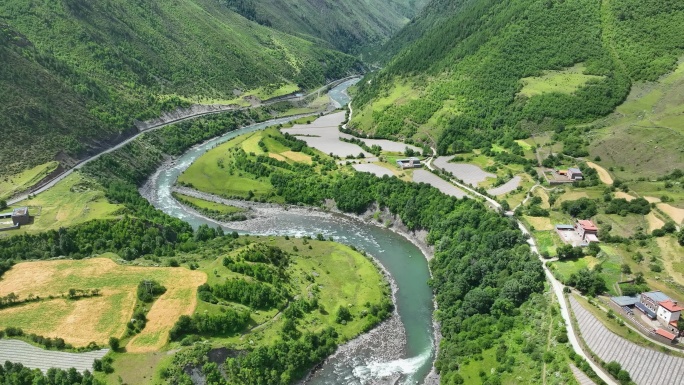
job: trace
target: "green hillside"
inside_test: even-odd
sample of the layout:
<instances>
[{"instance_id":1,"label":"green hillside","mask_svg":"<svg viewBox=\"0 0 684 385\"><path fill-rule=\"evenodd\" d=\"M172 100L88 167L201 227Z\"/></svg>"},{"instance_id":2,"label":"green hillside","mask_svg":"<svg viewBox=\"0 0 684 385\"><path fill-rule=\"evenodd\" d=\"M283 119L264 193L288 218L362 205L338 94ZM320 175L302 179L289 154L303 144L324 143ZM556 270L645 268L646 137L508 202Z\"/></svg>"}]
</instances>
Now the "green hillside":
<instances>
[{"instance_id":1,"label":"green hillside","mask_svg":"<svg viewBox=\"0 0 684 385\"><path fill-rule=\"evenodd\" d=\"M440 153L452 153L485 147L498 140L503 145L540 131L555 130L574 156L584 155L587 142L579 135L571 135L567 127L592 121L610 113L623 102L636 82L655 80L673 69L684 48L684 36L676 26L684 25L684 4L677 1L604 0L600 2L587 0L504 0L456 1L436 0L387 46L398 53L384 69L366 79L355 99L352 126L358 130L382 137L398 136L434 143Z\"/></svg>"},{"instance_id":2,"label":"green hillside","mask_svg":"<svg viewBox=\"0 0 684 385\"><path fill-rule=\"evenodd\" d=\"M4 139L0 159L0 175L15 174L24 169L58 158L66 160L76 159L112 140L131 132L133 119L144 119L156 116L163 110L204 99L234 100L236 92L263 87L275 88L287 84L310 88L357 70L359 65L356 59L307 40L276 31L246 19L215 0L150 1L114 0L91 1L81 0L37 1L10 0L0 3L0 93L1 107L0 134Z\"/></svg>"},{"instance_id":3,"label":"green hillside","mask_svg":"<svg viewBox=\"0 0 684 385\"><path fill-rule=\"evenodd\" d=\"M370 45L382 43L399 30L426 4L429 0L386 0L382 1L350 0L339 1L325 0L221 0L232 9L250 19L286 32L310 39L323 39L336 48L346 52L357 52Z\"/></svg>"}]
</instances>

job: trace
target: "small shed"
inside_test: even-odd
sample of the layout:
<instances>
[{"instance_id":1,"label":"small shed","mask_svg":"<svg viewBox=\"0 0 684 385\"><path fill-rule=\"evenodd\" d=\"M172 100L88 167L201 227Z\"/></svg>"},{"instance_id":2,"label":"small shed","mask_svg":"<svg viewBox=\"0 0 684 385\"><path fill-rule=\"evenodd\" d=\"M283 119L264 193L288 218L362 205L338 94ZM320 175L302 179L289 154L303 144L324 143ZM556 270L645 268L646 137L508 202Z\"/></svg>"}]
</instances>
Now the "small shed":
<instances>
[{"instance_id":1,"label":"small shed","mask_svg":"<svg viewBox=\"0 0 684 385\"><path fill-rule=\"evenodd\" d=\"M398 167L402 169L417 168L421 168L422 166L420 159L413 157L406 159L398 159L396 162Z\"/></svg>"},{"instance_id":2,"label":"small shed","mask_svg":"<svg viewBox=\"0 0 684 385\"><path fill-rule=\"evenodd\" d=\"M581 170L577 168L569 168L567 171L567 177L572 180L582 180L583 178L583 174Z\"/></svg>"},{"instance_id":3,"label":"small shed","mask_svg":"<svg viewBox=\"0 0 684 385\"><path fill-rule=\"evenodd\" d=\"M631 307L635 306L636 303L639 302L639 298L636 296L632 297L628 296L620 296L618 297L611 297L611 300L617 305L621 307Z\"/></svg>"},{"instance_id":4,"label":"small shed","mask_svg":"<svg viewBox=\"0 0 684 385\"><path fill-rule=\"evenodd\" d=\"M24 225L29 224L30 220L29 210L28 207L21 207L13 210L12 215L12 219L13 223L15 226L20 225Z\"/></svg>"},{"instance_id":5,"label":"small shed","mask_svg":"<svg viewBox=\"0 0 684 385\"><path fill-rule=\"evenodd\" d=\"M659 328L654 332L658 335L670 341L674 341L676 339L676 335L665 330L661 328Z\"/></svg>"}]
</instances>

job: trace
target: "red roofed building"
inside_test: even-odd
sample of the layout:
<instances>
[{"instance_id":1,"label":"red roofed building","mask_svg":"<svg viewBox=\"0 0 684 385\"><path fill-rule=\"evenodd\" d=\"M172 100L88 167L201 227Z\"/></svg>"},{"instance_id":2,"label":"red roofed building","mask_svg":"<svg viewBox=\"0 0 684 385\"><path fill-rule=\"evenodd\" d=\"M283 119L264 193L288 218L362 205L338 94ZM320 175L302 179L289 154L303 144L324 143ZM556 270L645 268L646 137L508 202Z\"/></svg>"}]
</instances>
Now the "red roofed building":
<instances>
[{"instance_id":1,"label":"red roofed building","mask_svg":"<svg viewBox=\"0 0 684 385\"><path fill-rule=\"evenodd\" d=\"M659 328L656 330L656 334L669 340L670 341L674 341L676 337L676 335L662 329L663 328Z\"/></svg>"},{"instance_id":2,"label":"red roofed building","mask_svg":"<svg viewBox=\"0 0 684 385\"><path fill-rule=\"evenodd\" d=\"M674 300L668 299L669 300L662 301L658 303L659 305L657 311L657 319L670 330L678 334L677 322L680 318L681 312L684 308L678 305Z\"/></svg>"},{"instance_id":3,"label":"red roofed building","mask_svg":"<svg viewBox=\"0 0 684 385\"><path fill-rule=\"evenodd\" d=\"M575 227L576 230L582 239L583 240L589 242L598 242L597 233L598 235L598 229L592 221L588 220L577 220Z\"/></svg>"}]
</instances>

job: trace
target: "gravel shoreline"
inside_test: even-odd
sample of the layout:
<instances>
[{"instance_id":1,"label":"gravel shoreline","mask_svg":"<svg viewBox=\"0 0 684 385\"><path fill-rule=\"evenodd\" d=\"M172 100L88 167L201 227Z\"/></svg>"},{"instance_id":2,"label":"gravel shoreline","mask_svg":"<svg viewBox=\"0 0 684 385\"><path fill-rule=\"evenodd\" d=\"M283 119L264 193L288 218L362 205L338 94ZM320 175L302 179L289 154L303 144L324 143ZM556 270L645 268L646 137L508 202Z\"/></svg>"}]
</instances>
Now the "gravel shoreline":
<instances>
[{"instance_id":1,"label":"gravel shoreline","mask_svg":"<svg viewBox=\"0 0 684 385\"><path fill-rule=\"evenodd\" d=\"M371 207L366 213L359 215L344 213L334 208L334 202L326 202L326 209L288 205L255 202L224 198L185 187L176 186L172 191L193 197L218 203L230 205L247 210L252 219L240 222L231 222L229 226L246 232L250 231L250 221L276 219L280 213L296 211L308 216L329 216L336 214L354 220L388 229L403 237L419 248L428 262L434 257L434 248L427 243L427 231L411 232L399 218L385 210L380 212L379 221L375 219L374 214L380 210L375 206ZM390 361L404 358L406 341L405 331L397 312L395 295L397 288L393 278L374 257L370 256L390 282L395 310L392 316L370 331L340 346L335 354L327 359L326 362L343 357L354 357L360 350L369 349L377 353L374 358L383 361ZM441 339L440 326L433 316L433 327L434 349L437 350ZM433 366L430 372L423 383L427 385L439 384L439 376ZM401 376L380 379L372 384L388 384L398 383ZM212 222L219 224L224 224L202 215L189 207L182 205L185 209ZM304 384L316 374L315 369L302 383ZM433 307L437 310L437 305L433 297ZM377 352L383 352L379 356Z\"/></svg>"}]
</instances>

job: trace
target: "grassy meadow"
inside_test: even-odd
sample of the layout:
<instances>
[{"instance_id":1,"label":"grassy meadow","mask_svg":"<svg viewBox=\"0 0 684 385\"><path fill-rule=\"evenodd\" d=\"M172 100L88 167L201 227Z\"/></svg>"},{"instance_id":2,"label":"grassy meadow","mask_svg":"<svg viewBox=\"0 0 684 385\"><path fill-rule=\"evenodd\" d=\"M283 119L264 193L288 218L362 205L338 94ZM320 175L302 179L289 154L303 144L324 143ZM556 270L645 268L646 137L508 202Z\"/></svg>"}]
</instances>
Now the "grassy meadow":
<instances>
[{"instance_id":1,"label":"grassy meadow","mask_svg":"<svg viewBox=\"0 0 684 385\"><path fill-rule=\"evenodd\" d=\"M15 175L7 176L0 178L0 199L6 199L16 194L29 189L58 167L60 163L53 161L32 168Z\"/></svg>"},{"instance_id":2,"label":"grassy meadow","mask_svg":"<svg viewBox=\"0 0 684 385\"><path fill-rule=\"evenodd\" d=\"M33 220L31 224L23 226L19 229L6 234L12 235L18 233L35 233L50 230L56 230L62 227L69 227L96 219L105 219L117 217L117 212L124 206L109 203L101 186L79 172L74 172L48 190L12 207L28 206Z\"/></svg>"},{"instance_id":3,"label":"grassy meadow","mask_svg":"<svg viewBox=\"0 0 684 385\"><path fill-rule=\"evenodd\" d=\"M529 77L523 78L521 82L523 86L518 95L523 95L529 97L546 93L558 93L571 94L587 84L590 80L602 80L603 76L589 75L584 74L586 67L583 63L578 63L571 67L558 71L543 71L542 76Z\"/></svg>"}]
</instances>

